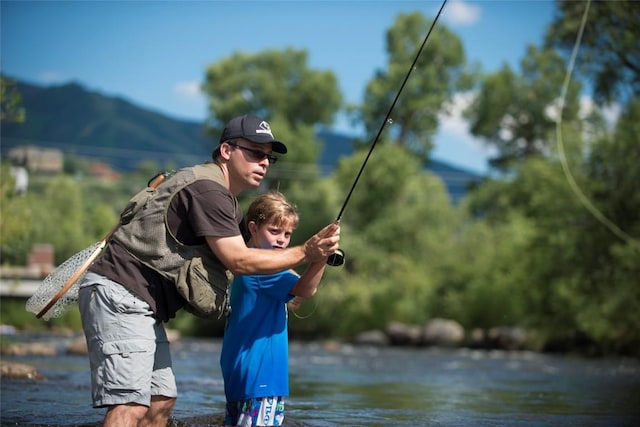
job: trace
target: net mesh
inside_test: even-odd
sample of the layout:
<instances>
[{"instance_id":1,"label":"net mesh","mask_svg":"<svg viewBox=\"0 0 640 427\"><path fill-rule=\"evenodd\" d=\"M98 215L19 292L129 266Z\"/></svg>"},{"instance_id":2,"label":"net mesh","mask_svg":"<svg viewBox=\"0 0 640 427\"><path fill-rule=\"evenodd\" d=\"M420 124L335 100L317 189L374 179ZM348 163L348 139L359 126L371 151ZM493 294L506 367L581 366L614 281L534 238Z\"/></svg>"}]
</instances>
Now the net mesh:
<instances>
[{"instance_id":1,"label":"net mesh","mask_svg":"<svg viewBox=\"0 0 640 427\"><path fill-rule=\"evenodd\" d=\"M100 249L104 242L98 242L93 245L74 255L59 266L50 274L44 279L42 283L36 291L26 302L26 310L37 315L40 311L46 307L67 282L87 261L96 251ZM67 311L71 305L77 302L78 296L78 286L77 284L84 275L84 272L68 290L59 298L57 302L44 313L41 318L48 321L50 318L59 317Z\"/></svg>"}]
</instances>

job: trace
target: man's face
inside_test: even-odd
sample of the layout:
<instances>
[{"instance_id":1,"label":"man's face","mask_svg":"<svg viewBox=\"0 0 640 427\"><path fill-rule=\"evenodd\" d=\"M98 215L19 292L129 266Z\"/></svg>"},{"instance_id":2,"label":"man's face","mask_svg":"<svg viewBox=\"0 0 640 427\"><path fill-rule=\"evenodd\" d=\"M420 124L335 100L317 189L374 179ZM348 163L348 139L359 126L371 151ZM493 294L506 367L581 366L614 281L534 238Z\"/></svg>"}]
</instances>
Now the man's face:
<instances>
[{"instance_id":1,"label":"man's face","mask_svg":"<svg viewBox=\"0 0 640 427\"><path fill-rule=\"evenodd\" d=\"M232 179L240 179L244 185L238 185L243 188L250 187L258 187L264 178L270 164L275 162L276 158L271 155L272 151L272 144L259 144L243 139L237 139L226 143L230 146L230 173L235 172L232 176ZM231 185L236 188L238 183L232 181Z\"/></svg>"}]
</instances>

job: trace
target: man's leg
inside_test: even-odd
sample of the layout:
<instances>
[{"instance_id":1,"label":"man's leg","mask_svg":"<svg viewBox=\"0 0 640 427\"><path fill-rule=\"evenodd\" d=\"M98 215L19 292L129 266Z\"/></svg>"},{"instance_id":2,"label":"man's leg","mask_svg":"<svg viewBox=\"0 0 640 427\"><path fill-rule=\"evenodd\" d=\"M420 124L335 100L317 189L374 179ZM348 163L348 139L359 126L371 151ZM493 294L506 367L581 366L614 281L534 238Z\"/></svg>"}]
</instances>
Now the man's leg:
<instances>
[{"instance_id":1,"label":"man's leg","mask_svg":"<svg viewBox=\"0 0 640 427\"><path fill-rule=\"evenodd\" d=\"M151 396L151 405L138 425L138 427L166 427L172 410L176 402L176 398L171 398L163 396Z\"/></svg>"},{"instance_id":2,"label":"man's leg","mask_svg":"<svg viewBox=\"0 0 640 427\"><path fill-rule=\"evenodd\" d=\"M149 424L142 424L141 421L145 416L149 409L147 406L136 404L123 404L119 405L114 405L109 407L105 416L103 424L103 427L136 427ZM165 423L162 427L166 427L166 420Z\"/></svg>"},{"instance_id":3,"label":"man's leg","mask_svg":"<svg viewBox=\"0 0 640 427\"><path fill-rule=\"evenodd\" d=\"M150 406L144 417L140 422L139 427L165 427L169 419L172 410L176 402L177 394L177 388L172 368L172 361L170 351L170 344L163 324L159 322L154 325L156 347L151 384L151 401Z\"/></svg>"}]
</instances>

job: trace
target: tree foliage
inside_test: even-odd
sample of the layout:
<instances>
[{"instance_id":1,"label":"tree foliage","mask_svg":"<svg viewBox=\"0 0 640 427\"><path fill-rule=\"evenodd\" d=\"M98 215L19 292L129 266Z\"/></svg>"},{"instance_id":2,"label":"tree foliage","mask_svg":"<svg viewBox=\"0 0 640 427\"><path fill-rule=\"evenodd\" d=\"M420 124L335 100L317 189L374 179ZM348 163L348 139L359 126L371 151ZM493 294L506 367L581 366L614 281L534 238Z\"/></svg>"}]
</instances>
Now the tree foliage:
<instances>
[{"instance_id":1,"label":"tree foliage","mask_svg":"<svg viewBox=\"0 0 640 427\"><path fill-rule=\"evenodd\" d=\"M206 80L202 87L208 97L210 116L208 122L209 132L218 137L227 121L233 117L249 113L255 114L269 121L276 137L285 142L289 150L276 167L272 167L267 178L267 185L284 190L290 185L293 178L302 174L312 178L318 173L315 164L321 147L315 137L315 131L318 125L330 125L342 102L342 96L338 89L337 80L333 72L310 69L307 64L307 51L288 48L282 51L268 50L253 54L238 52L209 66L206 71Z\"/></svg>"},{"instance_id":2,"label":"tree foliage","mask_svg":"<svg viewBox=\"0 0 640 427\"><path fill-rule=\"evenodd\" d=\"M459 38L440 23L436 25L416 62L415 68L409 70L432 22L418 12L410 14L400 14L386 35L386 48L389 59L386 70L378 70L367 85L364 100L359 110L359 115L366 131L368 140L373 140L402 85L408 72L412 71L391 114L393 130L388 125L380 140L394 141L397 145L404 146L424 159L432 148L433 143L432 139L438 128L438 115L446 111L446 107L456 92L469 86L472 74L467 70L464 49Z\"/></svg>"},{"instance_id":3,"label":"tree foliage","mask_svg":"<svg viewBox=\"0 0 640 427\"><path fill-rule=\"evenodd\" d=\"M617 99L625 100L640 93L640 42L638 36L640 32L640 4L632 0L619 0L617 1L590 1L585 28L580 46L578 68L582 75L590 81L596 99L607 102ZM572 52L588 1L580 1L558 1L554 21L549 25L546 37L546 45L560 49L567 56Z\"/></svg>"},{"instance_id":4,"label":"tree foliage","mask_svg":"<svg viewBox=\"0 0 640 427\"><path fill-rule=\"evenodd\" d=\"M640 209L640 192L638 188L640 173L637 166L640 161L640 146L638 139L640 128L640 100L630 101L610 137L602 139L594 146L585 168L590 183L589 200L605 219L592 215L585 217L584 232L576 236L576 245L582 249L574 261L577 279L572 283L571 294L576 296L577 320L581 329L589 331L596 338L616 350L621 346L633 344L640 348L640 338L636 336L634 331L640 330L640 319L632 315L640 306L640 289L637 285L640 272L640 220L638 216Z\"/></svg>"},{"instance_id":5,"label":"tree foliage","mask_svg":"<svg viewBox=\"0 0 640 427\"><path fill-rule=\"evenodd\" d=\"M558 123L557 101L566 72L564 63L555 52L530 46L519 74L505 66L499 72L486 76L475 101L467 112L473 133L495 145L499 153L493 164L512 173L508 179L487 182L476 191L469 204L472 213L493 228L502 227L518 217L526 237L516 249L523 254L518 263L509 265L510 251L504 252L488 270L475 269L474 284L486 276L498 284L501 272L521 272L511 278L520 280L521 288L510 307L512 314L520 306L520 322L546 335L548 340L569 340L576 336L586 337L603 351L637 353L640 339L632 330L638 330L638 321L627 314L637 311L640 298L631 276L638 273L638 228L637 221L638 199L636 167L638 161L637 126L637 107L634 101L629 102L613 133L608 131L600 114L579 114L578 94L582 88L575 80L571 81L562 113L562 122ZM562 2L559 10L574 13L566 16L561 26L550 26L547 40L548 46L562 46L561 34L574 43L579 19L575 12L585 4L576 2ZM604 77L594 70L605 70L616 55L611 52L601 57L592 56L595 51L591 45L584 54L592 72L584 74L597 80ZM624 70L608 83L620 86L629 85L629 70ZM600 28L605 40L620 29ZM599 16L596 25L604 25L612 17ZM638 36L632 25L624 27ZM594 88L601 82L586 82ZM597 2L597 9L609 2Z\"/></svg>"},{"instance_id":6,"label":"tree foliage","mask_svg":"<svg viewBox=\"0 0 640 427\"><path fill-rule=\"evenodd\" d=\"M96 196L88 194L92 189L69 175L60 175L52 178L48 177L39 191L35 185L25 196L20 197L4 193L2 201L2 220L0 224L2 264L24 265L33 245L40 243L50 243L55 247L55 262L60 263L82 249L99 240L116 224L118 212L114 206L106 204L104 200L96 200Z\"/></svg>"},{"instance_id":7,"label":"tree foliage","mask_svg":"<svg viewBox=\"0 0 640 427\"><path fill-rule=\"evenodd\" d=\"M16 82L0 74L0 120L4 122L9 122L20 123L24 122L26 115L25 109L22 105L22 97L18 91L16 86Z\"/></svg>"},{"instance_id":8,"label":"tree foliage","mask_svg":"<svg viewBox=\"0 0 640 427\"><path fill-rule=\"evenodd\" d=\"M207 68L206 79L203 88L209 99L209 109L212 114L211 121L220 131L225 122L237 115L251 112L269 120L279 115L293 128L302 125L331 124L333 117L341 102L341 96L337 86L337 80L333 72L308 69L306 51L289 48L282 51L266 50L253 55L241 52L237 52Z\"/></svg>"},{"instance_id":9,"label":"tree foliage","mask_svg":"<svg viewBox=\"0 0 640 427\"><path fill-rule=\"evenodd\" d=\"M518 74L505 64L500 71L484 76L477 94L465 114L470 123L470 130L473 135L484 139L486 143L496 149L497 155L490 160L491 165L506 172L525 158L549 155L551 151L552 135L559 112L557 101L561 94L566 69L564 60L552 50L542 50L530 45L521 63L521 70ZM563 112L563 120L572 121L578 115L580 85L572 81L566 96Z\"/></svg>"}]
</instances>

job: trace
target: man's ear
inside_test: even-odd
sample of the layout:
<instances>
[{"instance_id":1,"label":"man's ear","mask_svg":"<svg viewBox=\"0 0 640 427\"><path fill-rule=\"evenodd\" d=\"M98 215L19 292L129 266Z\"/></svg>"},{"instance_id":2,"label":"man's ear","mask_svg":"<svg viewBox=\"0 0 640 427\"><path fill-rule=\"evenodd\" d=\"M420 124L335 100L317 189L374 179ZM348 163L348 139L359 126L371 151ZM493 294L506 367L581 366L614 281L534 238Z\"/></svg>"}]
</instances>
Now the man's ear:
<instances>
[{"instance_id":1,"label":"man's ear","mask_svg":"<svg viewBox=\"0 0 640 427\"><path fill-rule=\"evenodd\" d=\"M230 144L225 142L220 145L220 151L221 157L225 159L225 160L229 160L233 148Z\"/></svg>"}]
</instances>

